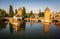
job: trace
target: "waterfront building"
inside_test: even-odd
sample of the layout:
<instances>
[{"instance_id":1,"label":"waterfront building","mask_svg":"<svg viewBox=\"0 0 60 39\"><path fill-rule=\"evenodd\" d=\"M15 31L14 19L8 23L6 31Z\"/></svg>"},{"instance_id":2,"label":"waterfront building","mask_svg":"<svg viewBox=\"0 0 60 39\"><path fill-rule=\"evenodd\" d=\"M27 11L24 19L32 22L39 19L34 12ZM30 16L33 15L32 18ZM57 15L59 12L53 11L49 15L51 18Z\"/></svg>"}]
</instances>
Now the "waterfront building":
<instances>
[{"instance_id":1,"label":"waterfront building","mask_svg":"<svg viewBox=\"0 0 60 39\"><path fill-rule=\"evenodd\" d=\"M50 9L48 7L45 9L44 16L44 21L46 22L50 22Z\"/></svg>"},{"instance_id":2,"label":"waterfront building","mask_svg":"<svg viewBox=\"0 0 60 39\"><path fill-rule=\"evenodd\" d=\"M56 12L55 15L55 19L56 19L60 20L60 12Z\"/></svg>"},{"instance_id":3,"label":"waterfront building","mask_svg":"<svg viewBox=\"0 0 60 39\"><path fill-rule=\"evenodd\" d=\"M17 13L13 18L17 20L18 19L22 19L22 8L20 6L17 11Z\"/></svg>"},{"instance_id":4,"label":"waterfront building","mask_svg":"<svg viewBox=\"0 0 60 39\"><path fill-rule=\"evenodd\" d=\"M20 6L17 11L17 15L18 14L22 15L22 8Z\"/></svg>"},{"instance_id":5,"label":"waterfront building","mask_svg":"<svg viewBox=\"0 0 60 39\"><path fill-rule=\"evenodd\" d=\"M54 10L51 14L51 19L55 18L54 17Z\"/></svg>"},{"instance_id":6,"label":"waterfront building","mask_svg":"<svg viewBox=\"0 0 60 39\"><path fill-rule=\"evenodd\" d=\"M34 14L34 17L37 18L39 17L38 14Z\"/></svg>"},{"instance_id":7,"label":"waterfront building","mask_svg":"<svg viewBox=\"0 0 60 39\"><path fill-rule=\"evenodd\" d=\"M39 13L41 13L41 9L39 9Z\"/></svg>"}]
</instances>

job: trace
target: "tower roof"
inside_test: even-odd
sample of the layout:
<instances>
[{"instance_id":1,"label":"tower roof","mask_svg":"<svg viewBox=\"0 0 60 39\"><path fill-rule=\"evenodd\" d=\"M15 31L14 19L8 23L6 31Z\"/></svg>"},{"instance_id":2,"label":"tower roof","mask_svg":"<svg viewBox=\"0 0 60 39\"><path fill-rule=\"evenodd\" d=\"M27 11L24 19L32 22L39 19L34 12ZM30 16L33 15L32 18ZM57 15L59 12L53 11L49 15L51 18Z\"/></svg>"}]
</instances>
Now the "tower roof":
<instances>
[{"instance_id":1,"label":"tower roof","mask_svg":"<svg viewBox=\"0 0 60 39\"><path fill-rule=\"evenodd\" d=\"M44 10L46 11L50 11L50 9L48 7Z\"/></svg>"},{"instance_id":2,"label":"tower roof","mask_svg":"<svg viewBox=\"0 0 60 39\"><path fill-rule=\"evenodd\" d=\"M18 10L22 10L21 6L20 8L19 6Z\"/></svg>"}]
</instances>

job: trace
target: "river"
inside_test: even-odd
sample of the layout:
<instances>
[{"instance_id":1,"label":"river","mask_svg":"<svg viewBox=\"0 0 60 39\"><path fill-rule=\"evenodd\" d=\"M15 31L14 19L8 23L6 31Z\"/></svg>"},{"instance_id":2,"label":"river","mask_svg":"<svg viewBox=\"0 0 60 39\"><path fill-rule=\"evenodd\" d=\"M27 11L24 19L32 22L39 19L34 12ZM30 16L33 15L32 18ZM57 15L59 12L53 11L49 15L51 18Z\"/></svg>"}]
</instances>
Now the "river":
<instances>
[{"instance_id":1,"label":"river","mask_svg":"<svg viewBox=\"0 0 60 39\"><path fill-rule=\"evenodd\" d=\"M56 39L60 38L60 25L56 25L52 23L25 23L20 26L16 28L17 27L13 27L13 25L9 23L5 23L4 21L2 22L0 22L0 38L6 38L10 39L8 38L12 39L16 38L14 39L39 39L37 38L42 39Z\"/></svg>"}]
</instances>

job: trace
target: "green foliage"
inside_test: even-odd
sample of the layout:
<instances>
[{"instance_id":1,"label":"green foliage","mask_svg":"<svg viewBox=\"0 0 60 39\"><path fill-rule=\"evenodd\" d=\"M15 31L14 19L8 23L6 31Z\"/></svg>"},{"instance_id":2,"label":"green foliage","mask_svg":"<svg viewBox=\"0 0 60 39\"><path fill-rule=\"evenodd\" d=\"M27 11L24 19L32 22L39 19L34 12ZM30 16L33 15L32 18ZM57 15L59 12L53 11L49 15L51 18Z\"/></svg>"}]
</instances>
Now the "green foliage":
<instances>
[{"instance_id":1,"label":"green foliage","mask_svg":"<svg viewBox=\"0 0 60 39\"><path fill-rule=\"evenodd\" d=\"M31 18L34 18L36 16L32 15L31 14Z\"/></svg>"},{"instance_id":2,"label":"green foliage","mask_svg":"<svg viewBox=\"0 0 60 39\"><path fill-rule=\"evenodd\" d=\"M3 11L0 9L0 18L2 15Z\"/></svg>"},{"instance_id":3,"label":"green foliage","mask_svg":"<svg viewBox=\"0 0 60 39\"><path fill-rule=\"evenodd\" d=\"M24 6L23 8L22 15L22 19L25 19L26 17L26 11Z\"/></svg>"},{"instance_id":4,"label":"green foliage","mask_svg":"<svg viewBox=\"0 0 60 39\"><path fill-rule=\"evenodd\" d=\"M9 24L10 34L14 33L13 32L13 27L11 26L13 26L10 22Z\"/></svg>"},{"instance_id":5,"label":"green foliage","mask_svg":"<svg viewBox=\"0 0 60 39\"><path fill-rule=\"evenodd\" d=\"M12 5L10 5L9 12L9 17L13 17L14 14Z\"/></svg>"},{"instance_id":6,"label":"green foliage","mask_svg":"<svg viewBox=\"0 0 60 39\"><path fill-rule=\"evenodd\" d=\"M0 17L5 17L6 13L6 11L2 9L0 9Z\"/></svg>"},{"instance_id":7,"label":"green foliage","mask_svg":"<svg viewBox=\"0 0 60 39\"><path fill-rule=\"evenodd\" d=\"M44 12L41 12L37 15L40 17L44 17Z\"/></svg>"},{"instance_id":8,"label":"green foliage","mask_svg":"<svg viewBox=\"0 0 60 39\"><path fill-rule=\"evenodd\" d=\"M4 22L6 21L0 21L0 30L4 29L6 27L7 23Z\"/></svg>"},{"instance_id":9,"label":"green foliage","mask_svg":"<svg viewBox=\"0 0 60 39\"><path fill-rule=\"evenodd\" d=\"M31 15L33 15L33 11L31 11Z\"/></svg>"},{"instance_id":10,"label":"green foliage","mask_svg":"<svg viewBox=\"0 0 60 39\"><path fill-rule=\"evenodd\" d=\"M32 10L31 12L27 14L27 18L32 17L34 17Z\"/></svg>"},{"instance_id":11,"label":"green foliage","mask_svg":"<svg viewBox=\"0 0 60 39\"><path fill-rule=\"evenodd\" d=\"M32 13L25 14L27 15L27 18L29 18L31 14Z\"/></svg>"},{"instance_id":12,"label":"green foliage","mask_svg":"<svg viewBox=\"0 0 60 39\"><path fill-rule=\"evenodd\" d=\"M32 10L30 15L33 19L34 17L34 15Z\"/></svg>"},{"instance_id":13,"label":"green foliage","mask_svg":"<svg viewBox=\"0 0 60 39\"><path fill-rule=\"evenodd\" d=\"M17 14L17 8L15 11L15 14Z\"/></svg>"}]
</instances>

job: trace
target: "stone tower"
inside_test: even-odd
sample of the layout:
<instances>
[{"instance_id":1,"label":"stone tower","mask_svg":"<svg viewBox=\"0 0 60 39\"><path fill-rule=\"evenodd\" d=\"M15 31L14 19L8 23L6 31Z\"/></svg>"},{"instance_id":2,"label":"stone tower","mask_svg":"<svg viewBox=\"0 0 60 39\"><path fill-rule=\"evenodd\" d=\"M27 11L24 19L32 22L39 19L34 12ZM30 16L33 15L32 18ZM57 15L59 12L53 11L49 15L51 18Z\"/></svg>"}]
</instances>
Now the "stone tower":
<instances>
[{"instance_id":1,"label":"stone tower","mask_svg":"<svg viewBox=\"0 0 60 39\"><path fill-rule=\"evenodd\" d=\"M45 22L50 22L50 9L47 7L45 10L44 14L44 18Z\"/></svg>"},{"instance_id":2,"label":"stone tower","mask_svg":"<svg viewBox=\"0 0 60 39\"><path fill-rule=\"evenodd\" d=\"M22 8L20 6L17 11L18 13L18 14L22 15Z\"/></svg>"}]
</instances>

